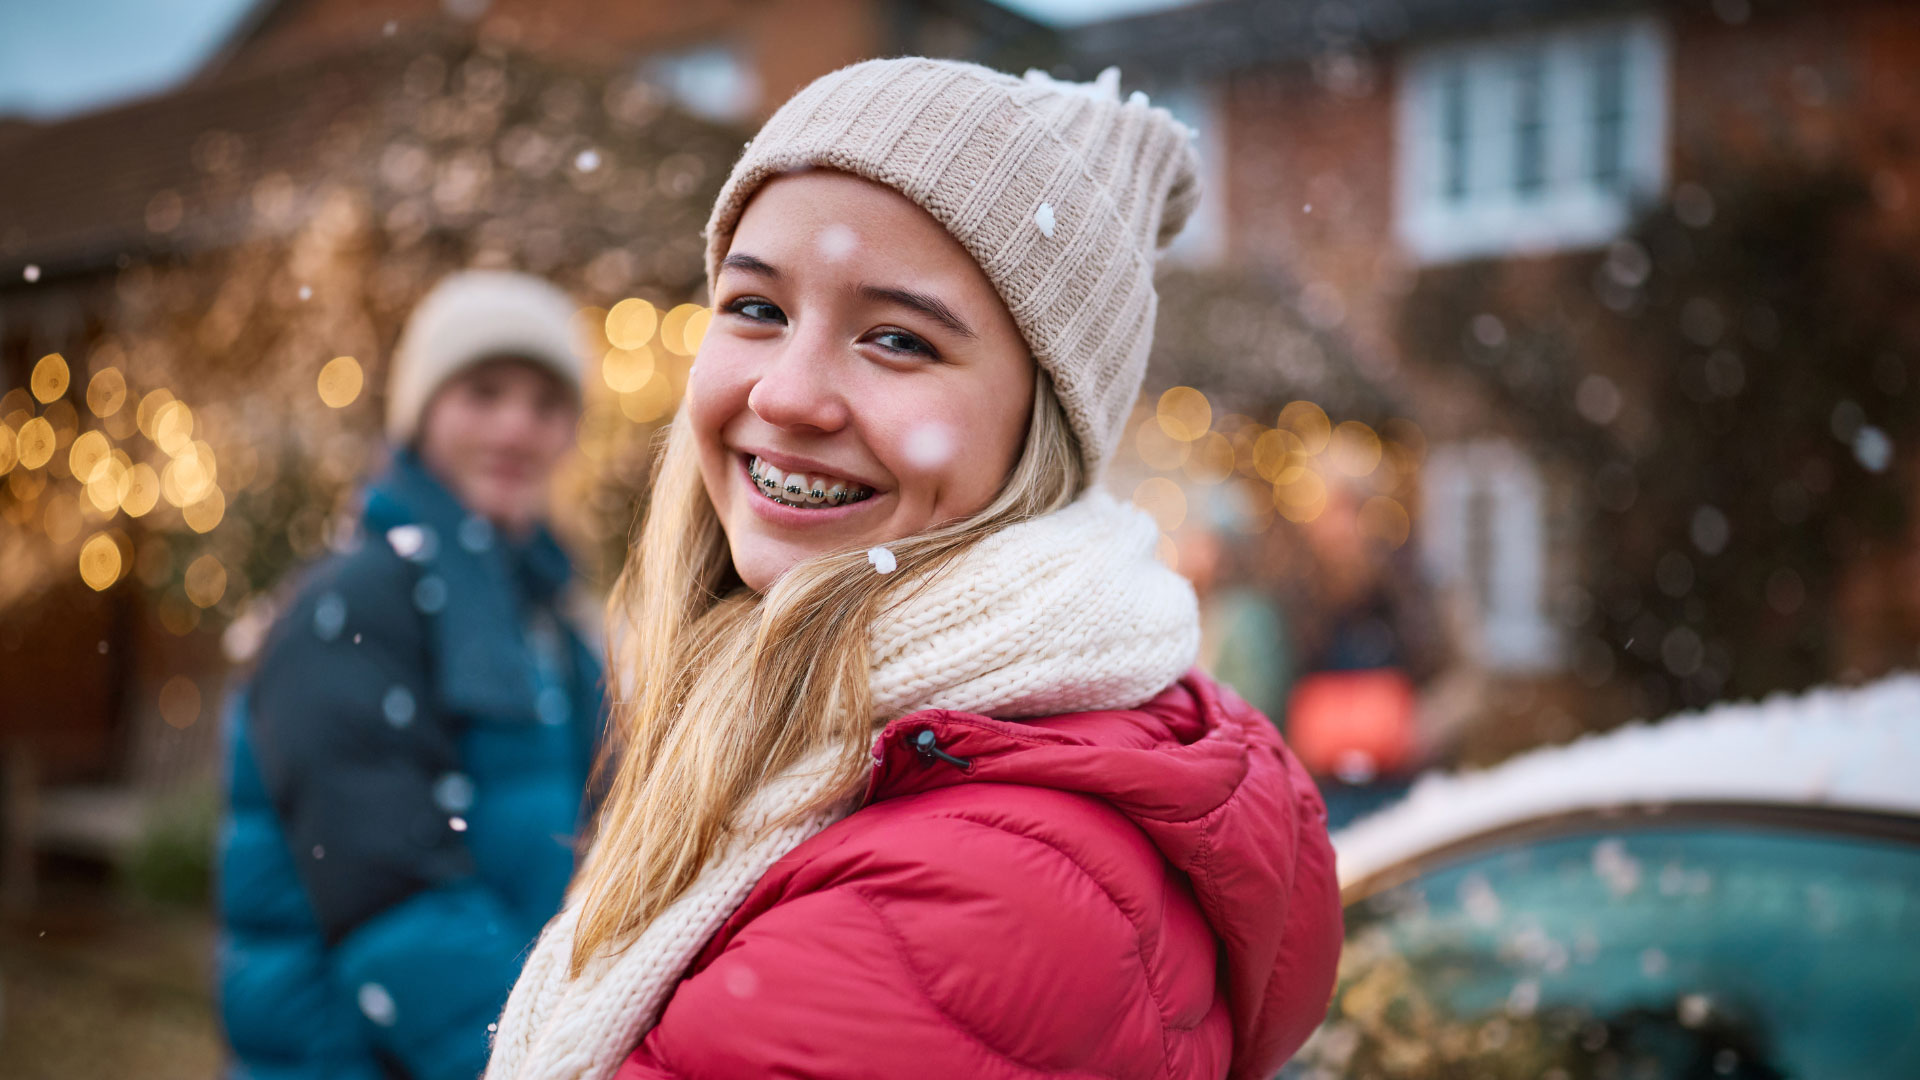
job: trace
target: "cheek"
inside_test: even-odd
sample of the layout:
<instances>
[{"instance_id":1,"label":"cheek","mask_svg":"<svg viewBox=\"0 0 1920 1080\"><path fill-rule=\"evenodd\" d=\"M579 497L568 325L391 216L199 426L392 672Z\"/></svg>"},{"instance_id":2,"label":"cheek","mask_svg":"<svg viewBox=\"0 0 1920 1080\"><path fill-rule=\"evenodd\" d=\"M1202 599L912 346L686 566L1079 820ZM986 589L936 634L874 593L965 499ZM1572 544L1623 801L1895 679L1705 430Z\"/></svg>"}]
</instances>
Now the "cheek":
<instances>
[{"instance_id":1,"label":"cheek","mask_svg":"<svg viewBox=\"0 0 1920 1080\"><path fill-rule=\"evenodd\" d=\"M727 424L746 410L748 395L752 387L750 376L739 363L731 363L725 349L709 348L701 352L689 378L683 405L688 414L689 424L704 454L722 454L723 435Z\"/></svg>"},{"instance_id":2,"label":"cheek","mask_svg":"<svg viewBox=\"0 0 1920 1080\"><path fill-rule=\"evenodd\" d=\"M1004 476L1007 463L996 448L1001 438L997 426L989 425L974 410L954 409L954 398L944 396L910 415L890 418L877 442L884 440L884 462L900 483L907 502L927 504L940 516L967 514L991 500Z\"/></svg>"},{"instance_id":3,"label":"cheek","mask_svg":"<svg viewBox=\"0 0 1920 1080\"><path fill-rule=\"evenodd\" d=\"M570 409L546 419L542 425L540 444L541 457L550 465L558 461L573 445L575 432L578 422L578 414Z\"/></svg>"},{"instance_id":4,"label":"cheek","mask_svg":"<svg viewBox=\"0 0 1920 1080\"><path fill-rule=\"evenodd\" d=\"M460 459L476 440L478 433L484 430L483 416L465 399L450 396L437 402L427 419L426 432L423 442L455 460Z\"/></svg>"}]
</instances>

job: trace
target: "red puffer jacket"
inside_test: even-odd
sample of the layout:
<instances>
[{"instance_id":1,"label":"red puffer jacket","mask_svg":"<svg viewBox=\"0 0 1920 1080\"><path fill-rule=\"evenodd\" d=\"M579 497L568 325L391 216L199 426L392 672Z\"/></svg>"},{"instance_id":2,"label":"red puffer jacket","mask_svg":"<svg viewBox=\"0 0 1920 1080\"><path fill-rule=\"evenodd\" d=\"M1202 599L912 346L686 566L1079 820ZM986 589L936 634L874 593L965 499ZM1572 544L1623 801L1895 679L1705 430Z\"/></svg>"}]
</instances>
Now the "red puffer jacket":
<instances>
[{"instance_id":1,"label":"red puffer jacket","mask_svg":"<svg viewBox=\"0 0 1920 1080\"><path fill-rule=\"evenodd\" d=\"M915 713L890 724L878 739L870 788L863 808L796 848L772 867L690 968L653 1029L616 1078L957 1077L1265 1078L1295 1051L1326 1012L1342 936L1334 863L1319 794L1265 717L1196 671L1137 709L1080 713L1012 723L942 709Z\"/></svg>"}]
</instances>

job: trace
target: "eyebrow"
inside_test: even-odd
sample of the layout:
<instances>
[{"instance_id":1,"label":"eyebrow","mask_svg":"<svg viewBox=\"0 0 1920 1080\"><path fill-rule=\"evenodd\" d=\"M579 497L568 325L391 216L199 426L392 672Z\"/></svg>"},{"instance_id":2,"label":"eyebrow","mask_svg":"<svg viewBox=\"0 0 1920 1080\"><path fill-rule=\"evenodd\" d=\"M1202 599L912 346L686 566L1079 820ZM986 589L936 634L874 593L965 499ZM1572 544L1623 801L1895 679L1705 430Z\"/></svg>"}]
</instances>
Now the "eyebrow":
<instances>
[{"instance_id":1,"label":"eyebrow","mask_svg":"<svg viewBox=\"0 0 1920 1080\"><path fill-rule=\"evenodd\" d=\"M905 307L932 319L958 335L977 339L977 333L948 305L937 297L908 289L862 284L857 292L866 299ZM735 253L725 257L720 265L724 269L732 269L774 280L784 277L778 268L751 254Z\"/></svg>"},{"instance_id":2,"label":"eyebrow","mask_svg":"<svg viewBox=\"0 0 1920 1080\"><path fill-rule=\"evenodd\" d=\"M949 307L936 297L910 290L863 284L858 291L862 296L876 301L892 303L918 312L936 321L955 333L970 338L977 338L975 332Z\"/></svg>"},{"instance_id":3,"label":"eyebrow","mask_svg":"<svg viewBox=\"0 0 1920 1080\"><path fill-rule=\"evenodd\" d=\"M741 253L727 255L720 264L723 269L733 269L777 280L783 276L778 269L753 255Z\"/></svg>"}]
</instances>

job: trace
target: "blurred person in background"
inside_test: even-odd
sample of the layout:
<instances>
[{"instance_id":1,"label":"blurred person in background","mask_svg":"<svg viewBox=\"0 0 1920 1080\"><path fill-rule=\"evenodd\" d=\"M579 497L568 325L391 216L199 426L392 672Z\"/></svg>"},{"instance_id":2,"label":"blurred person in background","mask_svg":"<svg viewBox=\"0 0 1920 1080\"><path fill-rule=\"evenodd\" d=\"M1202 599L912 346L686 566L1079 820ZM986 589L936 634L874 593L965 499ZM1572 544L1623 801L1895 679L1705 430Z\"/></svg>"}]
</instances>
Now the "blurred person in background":
<instances>
[{"instance_id":1,"label":"blurred person in background","mask_svg":"<svg viewBox=\"0 0 1920 1080\"><path fill-rule=\"evenodd\" d=\"M914 57L858 63L817 80L779 109L736 163L709 218L706 267L715 309L612 609L621 621L618 681L638 684L615 714L622 755L581 878L529 959L500 1022L490 1080L728 1077L1270 1076L1324 1015L1340 948L1341 917L1320 796L1267 719L1193 667L1200 633L1192 587L1159 559L1153 519L1107 492L1101 478L1139 391L1153 334L1153 262L1198 200L1193 134L1137 93L1122 101L1114 68L1089 85Z\"/></svg>"},{"instance_id":2,"label":"blurred person in background","mask_svg":"<svg viewBox=\"0 0 1920 1080\"><path fill-rule=\"evenodd\" d=\"M467 271L444 278L412 313L395 352L386 406L392 465L366 489L358 542L311 569L274 629L230 713L230 792L220 860L220 1000L238 1078L471 1080L485 1066L490 1030L538 928L558 909L574 864L574 840L603 717L600 664L561 614L572 566L544 525L553 471L574 440L583 368L569 298L548 282L516 273Z\"/></svg>"},{"instance_id":3,"label":"blurred person in background","mask_svg":"<svg viewBox=\"0 0 1920 1080\"><path fill-rule=\"evenodd\" d=\"M1421 697L1448 664L1436 617L1407 547L1391 550L1367 536L1359 521L1363 496L1346 483L1330 482L1324 511L1298 526L1300 563L1288 578L1292 593L1287 606L1300 672L1290 690L1284 726L1291 744L1320 781L1334 829L1402 795L1437 744Z\"/></svg>"},{"instance_id":4,"label":"blurred person in background","mask_svg":"<svg viewBox=\"0 0 1920 1080\"><path fill-rule=\"evenodd\" d=\"M1231 544L1211 528L1197 530L1179 540L1179 568L1193 583L1201 605L1201 666L1269 718L1282 718L1295 673L1286 611L1275 596L1247 571L1252 546L1266 543L1273 530Z\"/></svg>"}]
</instances>

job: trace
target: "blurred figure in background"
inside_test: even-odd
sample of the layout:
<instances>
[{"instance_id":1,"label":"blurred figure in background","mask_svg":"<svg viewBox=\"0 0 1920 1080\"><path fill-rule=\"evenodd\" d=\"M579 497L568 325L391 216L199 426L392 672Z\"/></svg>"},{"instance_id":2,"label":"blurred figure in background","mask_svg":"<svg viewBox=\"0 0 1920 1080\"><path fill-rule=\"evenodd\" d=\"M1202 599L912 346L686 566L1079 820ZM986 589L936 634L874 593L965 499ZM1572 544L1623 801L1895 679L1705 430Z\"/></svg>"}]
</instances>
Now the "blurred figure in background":
<instances>
[{"instance_id":1,"label":"blurred figure in background","mask_svg":"<svg viewBox=\"0 0 1920 1080\"><path fill-rule=\"evenodd\" d=\"M560 613L571 564L544 526L551 475L575 436L584 363L574 338L571 301L550 283L520 274L468 271L445 278L412 313L395 353L387 404L393 463L367 490L358 545L312 568L277 624L230 713L230 793L221 851L221 1011L240 1077L472 1079L486 1063L490 1031L528 947L563 899L602 714L600 664Z\"/></svg>"},{"instance_id":2,"label":"blurred figure in background","mask_svg":"<svg viewBox=\"0 0 1920 1080\"><path fill-rule=\"evenodd\" d=\"M1219 534L1208 528L1182 538L1179 553L1180 569L1193 582L1200 604L1202 636L1200 665L1270 719L1284 717L1295 666L1285 610L1270 590L1249 573L1247 549L1254 541L1243 541L1241 550L1223 540Z\"/></svg>"},{"instance_id":3,"label":"blurred figure in background","mask_svg":"<svg viewBox=\"0 0 1920 1080\"><path fill-rule=\"evenodd\" d=\"M1284 726L1289 742L1321 783L1332 829L1337 828L1403 794L1432 741L1423 731L1421 692L1447 664L1435 616L1407 550L1385 551L1359 528L1361 497L1345 484L1333 483L1323 512L1300 526L1302 565L1290 578L1294 593L1286 605L1301 673L1290 689Z\"/></svg>"}]
</instances>

